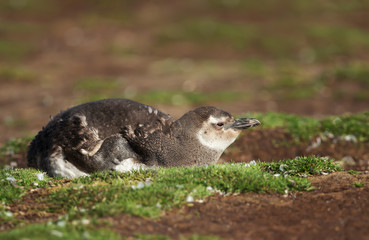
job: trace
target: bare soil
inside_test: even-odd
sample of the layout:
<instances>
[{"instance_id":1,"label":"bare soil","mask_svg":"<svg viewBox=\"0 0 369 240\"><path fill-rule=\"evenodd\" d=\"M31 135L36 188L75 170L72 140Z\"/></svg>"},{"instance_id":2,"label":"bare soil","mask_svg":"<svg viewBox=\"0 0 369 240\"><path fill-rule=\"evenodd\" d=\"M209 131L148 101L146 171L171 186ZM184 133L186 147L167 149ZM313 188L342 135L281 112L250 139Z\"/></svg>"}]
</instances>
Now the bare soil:
<instances>
[{"instance_id":1,"label":"bare soil","mask_svg":"<svg viewBox=\"0 0 369 240\"><path fill-rule=\"evenodd\" d=\"M172 212L157 220L150 220L124 215L106 218L113 225L113 229L125 236L132 236L138 233L157 234L168 235L174 238L196 234L220 236L229 239L367 239L369 232L368 224L369 216L369 211L367 207L369 203L369 174L363 174L355 176L343 172L332 174L328 176L319 176L310 178L317 189L313 191L286 195L272 194L262 194L248 193L229 197L215 196L210 198L204 203L196 203L181 210ZM365 187L358 189L352 186L352 181L360 181L364 182Z\"/></svg>"},{"instance_id":2,"label":"bare soil","mask_svg":"<svg viewBox=\"0 0 369 240\"><path fill-rule=\"evenodd\" d=\"M181 209L174 210L157 219L149 219L123 214L111 217L104 217L102 227L108 227L126 237L130 237L140 234L155 234L169 236L176 239L182 236L190 236L194 234L219 236L228 239L367 239L369 232L368 224L369 218L369 211L367 207L369 203L369 172L362 172L358 175L352 175L345 172L336 172L328 175L309 177L316 189L309 192L300 192L284 194L265 193L261 194L249 193L224 197L219 195L212 196L201 203L191 203ZM54 213L42 211L46 207L39 204L37 200L46 196L50 191L41 189L24 196L22 202L10 205L10 210L16 213L17 219L29 223L37 223L57 219L59 215L63 214L63 209ZM8 230L14 227L11 223L1 225L1 230ZM352 184L359 181L363 183L363 187L357 188Z\"/></svg>"}]
</instances>

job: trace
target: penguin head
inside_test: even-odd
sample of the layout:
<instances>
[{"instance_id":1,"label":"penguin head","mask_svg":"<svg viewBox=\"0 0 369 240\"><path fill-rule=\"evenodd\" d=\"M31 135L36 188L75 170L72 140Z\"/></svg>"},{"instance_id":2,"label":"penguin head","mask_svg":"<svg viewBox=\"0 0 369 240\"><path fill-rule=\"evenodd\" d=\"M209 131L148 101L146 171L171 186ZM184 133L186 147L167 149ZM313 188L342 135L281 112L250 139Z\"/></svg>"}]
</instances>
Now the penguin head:
<instances>
[{"instance_id":1,"label":"penguin head","mask_svg":"<svg viewBox=\"0 0 369 240\"><path fill-rule=\"evenodd\" d=\"M185 114L182 118L185 123L185 127L191 134L195 134L195 138L197 138L201 145L212 150L219 152L223 152L228 146L234 142L242 130L259 125L261 124L257 119L251 118L240 118L236 119L229 113L221 109L215 107L207 106L197 108Z\"/></svg>"}]
</instances>

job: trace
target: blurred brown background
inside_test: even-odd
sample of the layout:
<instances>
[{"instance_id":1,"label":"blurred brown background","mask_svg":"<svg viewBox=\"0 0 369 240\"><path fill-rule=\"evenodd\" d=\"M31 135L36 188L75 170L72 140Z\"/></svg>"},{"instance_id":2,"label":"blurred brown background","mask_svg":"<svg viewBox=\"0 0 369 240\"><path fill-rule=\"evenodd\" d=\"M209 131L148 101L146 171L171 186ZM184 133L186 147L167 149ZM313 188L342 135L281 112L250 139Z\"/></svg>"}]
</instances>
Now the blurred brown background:
<instances>
[{"instance_id":1,"label":"blurred brown background","mask_svg":"<svg viewBox=\"0 0 369 240\"><path fill-rule=\"evenodd\" d=\"M61 110L83 102L104 98L117 97L130 98L156 107L177 117L190 108L201 105L216 105L235 114L271 111L320 116L369 110L369 1L328 0L324 1L269 0L253 1L231 0L145 1L131 0L113 1L83 0L2 0L0 7L0 144L13 137L22 137L34 135L48 122L48 118Z\"/></svg>"}]
</instances>

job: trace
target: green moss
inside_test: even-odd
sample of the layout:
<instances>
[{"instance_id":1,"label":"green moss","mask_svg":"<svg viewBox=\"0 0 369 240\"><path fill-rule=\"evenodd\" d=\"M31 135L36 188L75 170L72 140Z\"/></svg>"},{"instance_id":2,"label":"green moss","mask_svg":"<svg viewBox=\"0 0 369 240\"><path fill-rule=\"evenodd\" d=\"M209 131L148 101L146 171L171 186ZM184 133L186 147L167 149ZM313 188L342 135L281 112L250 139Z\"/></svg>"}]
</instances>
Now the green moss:
<instances>
[{"instance_id":1,"label":"green moss","mask_svg":"<svg viewBox=\"0 0 369 240\"><path fill-rule=\"evenodd\" d=\"M361 173L359 172L351 169L347 171L349 174L354 175L358 175Z\"/></svg>"},{"instance_id":2,"label":"green moss","mask_svg":"<svg viewBox=\"0 0 369 240\"><path fill-rule=\"evenodd\" d=\"M50 179L47 175L37 170L33 169L20 169L10 170L2 169L0 172L0 202L7 204L13 202L18 199L26 193L29 189L36 188L43 188L48 186L47 184Z\"/></svg>"},{"instance_id":3,"label":"green moss","mask_svg":"<svg viewBox=\"0 0 369 240\"><path fill-rule=\"evenodd\" d=\"M260 120L262 124L261 127L265 128L282 127L294 137L297 142L310 139L317 135L330 133L337 137L344 137L348 135L351 135L355 137L357 141L369 141L369 114L368 112L338 116L327 117L320 120L312 118L299 116L291 114L276 113L271 112L271 113L262 114L258 113L246 115L251 116Z\"/></svg>"},{"instance_id":4,"label":"green moss","mask_svg":"<svg viewBox=\"0 0 369 240\"><path fill-rule=\"evenodd\" d=\"M309 181L291 176L277 178L267 172L263 171L265 165L247 166L243 164L225 164L203 167L181 168L161 168L154 170L149 170L130 173L104 172L96 173L90 176L73 180L73 184L51 194L45 201L49 206L49 211L58 211L63 205L63 209L68 209L68 216L72 218L80 218L87 215L96 217L115 214L123 212L145 217L160 217L164 211L169 210L175 207L180 207L192 198L195 200L202 199L210 195L214 194L215 190L225 194L248 192L277 192L282 193L287 189L294 191L311 189ZM284 164L295 164L291 169L295 169L295 175L300 175L308 171L315 174L325 171L330 162L325 162L322 158L317 158L314 163L303 168L301 163L296 165L292 160ZM311 162L315 160L308 158Z\"/></svg>"},{"instance_id":5,"label":"green moss","mask_svg":"<svg viewBox=\"0 0 369 240\"><path fill-rule=\"evenodd\" d=\"M342 168L335 164L333 160L325 158L319 157L309 156L307 157L298 157L294 159L289 159L281 161L275 162L260 162L261 169L269 172L273 174L277 174L293 176L304 176L304 177L312 175L318 175L324 173L336 172L337 171L342 171Z\"/></svg>"},{"instance_id":6,"label":"green moss","mask_svg":"<svg viewBox=\"0 0 369 240\"><path fill-rule=\"evenodd\" d=\"M356 181L358 182L354 182L352 185L357 188L360 188L364 186L364 183L360 181Z\"/></svg>"},{"instance_id":7,"label":"green moss","mask_svg":"<svg viewBox=\"0 0 369 240\"><path fill-rule=\"evenodd\" d=\"M104 229L98 229L98 230L83 226L75 226L68 224L64 227L51 224L33 224L25 227L19 228L14 229L9 231L0 233L0 238L3 239L14 240L23 239L46 240L58 238L62 239L75 240L83 239L100 240L107 240L105 239L114 240L119 240L123 239L122 237L110 230Z\"/></svg>"},{"instance_id":8,"label":"green moss","mask_svg":"<svg viewBox=\"0 0 369 240\"><path fill-rule=\"evenodd\" d=\"M9 231L0 233L0 238L10 240L26 239L33 240L65 239L72 240L88 239L93 240L121 240L128 239L109 229L100 227L96 229L90 225L85 226L80 223L76 224L72 224L62 220L55 223L41 224L34 224L19 228L14 229ZM128 238L134 240L171 240L172 238L165 236L159 235L137 234L135 236ZM180 237L179 240L220 240L223 239L218 237L212 236L206 236L195 235L188 237Z\"/></svg>"},{"instance_id":9,"label":"green moss","mask_svg":"<svg viewBox=\"0 0 369 240\"><path fill-rule=\"evenodd\" d=\"M337 136L341 136L352 135L356 137L358 141L369 141L369 112L363 112L365 113L358 114L346 115L334 117L330 117L320 120L320 128L322 132L328 132L333 134Z\"/></svg>"}]
</instances>

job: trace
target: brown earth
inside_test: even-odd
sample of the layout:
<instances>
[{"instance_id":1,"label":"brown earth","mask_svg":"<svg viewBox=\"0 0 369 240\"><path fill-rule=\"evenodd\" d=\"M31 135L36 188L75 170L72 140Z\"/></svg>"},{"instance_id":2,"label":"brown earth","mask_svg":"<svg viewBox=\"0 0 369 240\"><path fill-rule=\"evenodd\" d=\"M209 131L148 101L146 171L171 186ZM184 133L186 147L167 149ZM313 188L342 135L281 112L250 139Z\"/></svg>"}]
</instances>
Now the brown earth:
<instances>
[{"instance_id":1,"label":"brown earth","mask_svg":"<svg viewBox=\"0 0 369 240\"><path fill-rule=\"evenodd\" d=\"M310 177L315 190L308 192L289 193L284 195L268 193L261 194L249 193L225 197L218 195L213 196L200 203L189 204L183 208L169 212L159 219L149 219L123 214L112 217L104 217L102 227L108 227L123 236L130 237L140 234L152 234L169 236L176 239L182 236L190 236L194 234L219 236L228 239L367 239L369 232L368 224L369 218L368 206L369 202L369 172L362 172L358 175L352 175L345 172L339 172L323 176ZM15 213L18 220L30 223L36 223L54 220L63 213L62 209L57 213L51 213L39 210L46 208L36 200L45 197L50 191L41 189L30 193L23 198L21 204L10 204L10 210ZM13 227L11 223L6 223L1 226L1 230L8 230ZM352 184L359 181L363 183L363 187L357 188Z\"/></svg>"},{"instance_id":2,"label":"brown earth","mask_svg":"<svg viewBox=\"0 0 369 240\"><path fill-rule=\"evenodd\" d=\"M369 174L363 174L355 176L342 172L332 174L328 176L319 176L311 178L313 185L317 187L315 191L285 195L248 193L229 197L215 196L210 198L204 203L196 203L181 210L170 213L157 220L150 220L124 215L106 218L113 226L114 230L125 236L132 236L139 233L169 235L174 238L195 234L221 236L227 239L368 239L369 230L368 226L369 214L368 206L369 202ZM364 182L365 187L359 189L352 186L353 181L360 181Z\"/></svg>"}]
</instances>

